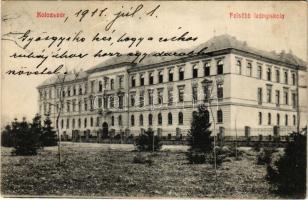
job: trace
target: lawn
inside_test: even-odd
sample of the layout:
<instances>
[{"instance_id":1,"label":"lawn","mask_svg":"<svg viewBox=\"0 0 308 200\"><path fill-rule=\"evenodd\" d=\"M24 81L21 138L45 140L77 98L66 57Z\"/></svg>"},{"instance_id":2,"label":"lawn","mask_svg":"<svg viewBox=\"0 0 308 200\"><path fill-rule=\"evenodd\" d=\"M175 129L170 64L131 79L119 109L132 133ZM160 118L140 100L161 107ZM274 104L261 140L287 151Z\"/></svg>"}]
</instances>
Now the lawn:
<instances>
[{"instance_id":1,"label":"lawn","mask_svg":"<svg viewBox=\"0 0 308 200\"><path fill-rule=\"evenodd\" d=\"M141 153L150 155L153 161L153 165L145 164L139 164L133 163L133 157L140 153L133 151L133 145L73 144L67 143L62 146L63 156L63 161L61 165L57 164L56 147L46 148L36 156L25 157L19 156L10 156L10 148L2 148L2 155L1 160L2 170L1 193L5 196L17 196L21 195L30 196L57 196L108 197L190 197L243 198L278 198L269 192L269 185L264 179L266 172L265 166L255 165L255 155L244 154L240 160L231 159L220 166L217 171L217 182L215 182L215 173L212 165L209 164L197 165L188 164L185 155L186 147L164 147L163 151L158 153Z\"/></svg>"}]
</instances>

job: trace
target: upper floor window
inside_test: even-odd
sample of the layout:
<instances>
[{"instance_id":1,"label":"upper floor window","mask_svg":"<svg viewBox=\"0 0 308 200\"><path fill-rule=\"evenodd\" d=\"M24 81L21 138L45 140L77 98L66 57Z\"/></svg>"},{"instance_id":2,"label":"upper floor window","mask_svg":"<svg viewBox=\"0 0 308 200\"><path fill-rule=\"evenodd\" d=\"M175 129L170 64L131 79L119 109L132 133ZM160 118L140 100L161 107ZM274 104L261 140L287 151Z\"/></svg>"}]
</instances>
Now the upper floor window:
<instances>
[{"instance_id":1,"label":"upper floor window","mask_svg":"<svg viewBox=\"0 0 308 200\"><path fill-rule=\"evenodd\" d=\"M194 85L192 88L192 98L194 104L198 99L198 89L197 85Z\"/></svg>"},{"instance_id":2,"label":"upper floor window","mask_svg":"<svg viewBox=\"0 0 308 200\"><path fill-rule=\"evenodd\" d=\"M292 73L292 85L296 85L296 74L294 73Z\"/></svg>"},{"instance_id":3,"label":"upper floor window","mask_svg":"<svg viewBox=\"0 0 308 200\"><path fill-rule=\"evenodd\" d=\"M99 81L99 92L102 92L103 88L103 86L102 81Z\"/></svg>"},{"instance_id":4,"label":"upper floor window","mask_svg":"<svg viewBox=\"0 0 308 200\"><path fill-rule=\"evenodd\" d=\"M276 69L276 82L279 83L280 81L280 73L279 69Z\"/></svg>"},{"instance_id":5,"label":"upper floor window","mask_svg":"<svg viewBox=\"0 0 308 200\"><path fill-rule=\"evenodd\" d=\"M135 106L135 94L134 93L130 95L131 105L131 106Z\"/></svg>"},{"instance_id":6,"label":"upper floor window","mask_svg":"<svg viewBox=\"0 0 308 200\"><path fill-rule=\"evenodd\" d=\"M219 99L223 99L223 84L222 83L218 83L217 86L217 98Z\"/></svg>"},{"instance_id":7,"label":"upper floor window","mask_svg":"<svg viewBox=\"0 0 308 200\"><path fill-rule=\"evenodd\" d=\"M71 96L71 89L72 88L68 87L67 92L68 96Z\"/></svg>"},{"instance_id":8,"label":"upper floor window","mask_svg":"<svg viewBox=\"0 0 308 200\"><path fill-rule=\"evenodd\" d=\"M260 111L258 114L258 119L259 125L262 125L262 113Z\"/></svg>"},{"instance_id":9,"label":"upper floor window","mask_svg":"<svg viewBox=\"0 0 308 200\"><path fill-rule=\"evenodd\" d=\"M92 94L94 91L94 87L95 81L94 80L90 82L91 92Z\"/></svg>"},{"instance_id":10,"label":"upper floor window","mask_svg":"<svg viewBox=\"0 0 308 200\"><path fill-rule=\"evenodd\" d=\"M168 74L168 76L169 82L173 81L173 69L169 69Z\"/></svg>"},{"instance_id":11,"label":"upper floor window","mask_svg":"<svg viewBox=\"0 0 308 200\"><path fill-rule=\"evenodd\" d=\"M289 103L289 94L287 90L284 90L284 101L285 105L288 105Z\"/></svg>"},{"instance_id":12,"label":"upper floor window","mask_svg":"<svg viewBox=\"0 0 308 200\"><path fill-rule=\"evenodd\" d=\"M76 86L73 86L73 95L76 95L77 94L76 90Z\"/></svg>"},{"instance_id":13,"label":"upper floor window","mask_svg":"<svg viewBox=\"0 0 308 200\"><path fill-rule=\"evenodd\" d=\"M88 127L87 126L87 118L85 118L84 121L84 128Z\"/></svg>"},{"instance_id":14,"label":"upper floor window","mask_svg":"<svg viewBox=\"0 0 308 200\"><path fill-rule=\"evenodd\" d=\"M124 77L123 76L119 76L119 87L120 89L124 88L124 83L123 85L124 81Z\"/></svg>"},{"instance_id":15,"label":"upper floor window","mask_svg":"<svg viewBox=\"0 0 308 200\"><path fill-rule=\"evenodd\" d=\"M206 62L204 68L204 76L210 76L210 63L208 62Z\"/></svg>"},{"instance_id":16,"label":"upper floor window","mask_svg":"<svg viewBox=\"0 0 308 200\"><path fill-rule=\"evenodd\" d=\"M218 60L217 63L217 74L223 74L223 61L222 60Z\"/></svg>"},{"instance_id":17,"label":"upper floor window","mask_svg":"<svg viewBox=\"0 0 308 200\"><path fill-rule=\"evenodd\" d=\"M288 126L288 115L286 113L285 118L285 126Z\"/></svg>"},{"instance_id":18,"label":"upper floor window","mask_svg":"<svg viewBox=\"0 0 308 200\"><path fill-rule=\"evenodd\" d=\"M122 116L120 114L118 117L118 125L121 126L122 126Z\"/></svg>"},{"instance_id":19,"label":"upper floor window","mask_svg":"<svg viewBox=\"0 0 308 200\"><path fill-rule=\"evenodd\" d=\"M280 104L280 91L278 90L275 91L276 95L275 93L276 99L276 105L279 106Z\"/></svg>"},{"instance_id":20,"label":"upper floor window","mask_svg":"<svg viewBox=\"0 0 308 200\"><path fill-rule=\"evenodd\" d=\"M297 104L297 102L296 93L292 93L292 107L295 108L296 108Z\"/></svg>"},{"instance_id":21,"label":"upper floor window","mask_svg":"<svg viewBox=\"0 0 308 200\"><path fill-rule=\"evenodd\" d=\"M168 105L172 105L173 103L173 90L169 89L168 92Z\"/></svg>"},{"instance_id":22,"label":"upper floor window","mask_svg":"<svg viewBox=\"0 0 308 200\"><path fill-rule=\"evenodd\" d=\"M280 124L280 114L277 114L277 123L276 123L278 127Z\"/></svg>"},{"instance_id":23,"label":"upper floor window","mask_svg":"<svg viewBox=\"0 0 308 200\"><path fill-rule=\"evenodd\" d=\"M78 128L81 128L81 120L82 119L78 118Z\"/></svg>"},{"instance_id":24,"label":"upper floor window","mask_svg":"<svg viewBox=\"0 0 308 200\"><path fill-rule=\"evenodd\" d=\"M131 115L131 126L134 126L135 124L135 120L134 115Z\"/></svg>"},{"instance_id":25,"label":"upper floor window","mask_svg":"<svg viewBox=\"0 0 308 200\"><path fill-rule=\"evenodd\" d=\"M112 116L111 119L111 126L114 126L114 116Z\"/></svg>"},{"instance_id":26,"label":"upper floor window","mask_svg":"<svg viewBox=\"0 0 308 200\"><path fill-rule=\"evenodd\" d=\"M90 119L90 126L93 127L94 121L92 116Z\"/></svg>"},{"instance_id":27,"label":"upper floor window","mask_svg":"<svg viewBox=\"0 0 308 200\"><path fill-rule=\"evenodd\" d=\"M178 88L179 102L183 102L184 100L184 87L180 87Z\"/></svg>"},{"instance_id":28,"label":"upper floor window","mask_svg":"<svg viewBox=\"0 0 308 200\"><path fill-rule=\"evenodd\" d=\"M217 121L218 123L222 123L223 121L223 113L221 109L220 108L217 112Z\"/></svg>"},{"instance_id":29,"label":"upper floor window","mask_svg":"<svg viewBox=\"0 0 308 200\"><path fill-rule=\"evenodd\" d=\"M140 91L139 100L139 106L142 107L144 106L144 91Z\"/></svg>"},{"instance_id":30,"label":"upper floor window","mask_svg":"<svg viewBox=\"0 0 308 200\"><path fill-rule=\"evenodd\" d=\"M140 86L144 86L144 74L140 74Z\"/></svg>"},{"instance_id":31,"label":"upper floor window","mask_svg":"<svg viewBox=\"0 0 308 200\"><path fill-rule=\"evenodd\" d=\"M284 74L284 83L287 84L288 84L288 71L285 71Z\"/></svg>"},{"instance_id":32,"label":"upper floor window","mask_svg":"<svg viewBox=\"0 0 308 200\"><path fill-rule=\"evenodd\" d=\"M271 125L271 113L268 113L268 125Z\"/></svg>"},{"instance_id":33,"label":"upper floor window","mask_svg":"<svg viewBox=\"0 0 308 200\"><path fill-rule=\"evenodd\" d=\"M237 72L238 74L242 74L242 64L241 60L237 60L236 63L237 68Z\"/></svg>"},{"instance_id":34,"label":"upper floor window","mask_svg":"<svg viewBox=\"0 0 308 200\"><path fill-rule=\"evenodd\" d=\"M70 123L69 119L67 119L66 128L68 129L70 124L69 121Z\"/></svg>"},{"instance_id":35,"label":"upper floor window","mask_svg":"<svg viewBox=\"0 0 308 200\"><path fill-rule=\"evenodd\" d=\"M250 76L251 78L252 74L252 63L248 62L247 65L247 76Z\"/></svg>"},{"instance_id":36,"label":"upper floor window","mask_svg":"<svg viewBox=\"0 0 308 200\"><path fill-rule=\"evenodd\" d=\"M270 81L271 81L271 68L269 66L267 69L267 74L266 72L267 76L267 80Z\"/></svg>"},{"instance_id":37,"label":"upper floor window","mask_svg":"<svg viewBox=\"0 0 308 200\"><path fill-rule=\"evenodd\" d=\"M162 83L163 81L163 71L159 71L158 74L158 79L159 81L157 82Z\"/></svg>"},{"instance_id":38,"label":"upper floor window","mask_svg":"<svg viewBox=\"0 0 308 200\"><path fill-rule=\"evenodd\" d=\"M158 125L162 125L162 114L160 112L158 115Z\"/></svg>"},{"instance_id":39,"label":"upper floor window","mask_svg":"<svg viewBox=\"0 0 308 200\"><path fill-rule=\"evenodd\" d=\"M257 69L258 70L257 74L257 78L260 79L262 79L262 66L259 65Z\"/></svg>"},{"instance_id":40,"label":"upper floor window","mask_svg":"<svg viewBox=\"0 0 308 200\"><path fill-rule=\"evenodd\" d=\"M184 67L180 67L179 70L179 80L184 80Z\"/></svg>"},{"instance_id":41,"label":"upper floor window","mask_svg":"<svg viewBox=\"0 0 308 200\"><path fill-rule=\"evenodd\" d=\"M150 73L149 74L149 84L152 85L154 83L154 79L153 72L152 72Z\"/></svg>"},{"instance_id":42,"label":"upper floor window","mask_svg":"<svg viewBox=\"0 0 308 200\"><path fill-rule=\"evenodd\" d=\"M82 87L83 86L79 85L79 95L82 95Z\"/></svg>"},{"instance_id":43,"label":"upper floor window","mask_svg":"<svg viewBox=\"0 0 308 200\"><path fill-rule=\"evenodd\" d=\"M179 112L178 117L178 122L180 125L183 124L183 113L181 112Z\"/></svg>"},{"instance_id":44,"label":"upper floor window","mask_svg":"<svg viewBox=\"0 0 308 200\"><path fill-rule=\"evenodd\" d=\"M262 88L258 88L257 96L258 104L261 105L263 100L263 95Z\"/></svg>"},{"instance_id":45,"label":"upper floor window","mask_svg":"<svg viewBox=\"0 0 308 200\"><path fill-rule=\"evenodd\" d=\"M198 67L199 66L195 65L193 67L193 78L197 78L198 76Z\"/></svg>"},{"instance_id":46,"label":"upper floor window","mask_svg":"<svg viewBox=\"0 0 308 200\"><path fill-rule=\"evenodd\" d=\"M153 122L153 116L154 115L150 114L148 116L148 122L149 126L152 126Z\"/></svg>"},{"instance_id":47,"label":"upper floor window","mask_svg":"<svg viewBox=\"0 0 308 200\"><path fill-rule=\"evenodd\" d=\"M139 117L139 125L142 126L143 126L143 117L142 113Z\"/></svg>"},{"instance_id":48,"label":"upper floor window","mask_svg":"<svg viewBox=\"0 0 308 200\"><path fill-rule=\"evenodd\" d=\"M131 79L131 87L135 87L136 85L136 83L135 76L132 76Z\"/></svg>"},{"instance_id":49,"label":"upper floor window","mask_svg":"<svg viewBox=\"0 0 308 200\"><path fill-rule=\"evenodd\" d=\"M157 92L158 104L161 104L159 105L163 104L163 90L162 89L158 89Z\"/></svg>"},{"instance_id":50,"label":"upper floor window","mask_svg":"<svg viewBox=\"0 0 308 200\"><path fill-rule=\"evenodd\" d=\"M272 88L273 87L269 86L267 88L267 103L271 103L272 101L271 102L272 98Z\"/></svg>"},{"instance_id":51,"label":"upper floor window","mask_svg":"<svg viewBox=\"0 0 308 200\"><path fill-rule=\"evenodd\" d=\"M110 82L110 89L113 90L114 88L114 79L111 79Z\"/></svg>"},{"instance_id":52,"label":"upper floor window","mask_svg":"<svg viewBox=\"0 0 308 200\"><path fill-rule=\"evenodd\" d=\"M172 115L169 111L168 116L168 125L172 125Z\"/></svg>"}]
</instances>

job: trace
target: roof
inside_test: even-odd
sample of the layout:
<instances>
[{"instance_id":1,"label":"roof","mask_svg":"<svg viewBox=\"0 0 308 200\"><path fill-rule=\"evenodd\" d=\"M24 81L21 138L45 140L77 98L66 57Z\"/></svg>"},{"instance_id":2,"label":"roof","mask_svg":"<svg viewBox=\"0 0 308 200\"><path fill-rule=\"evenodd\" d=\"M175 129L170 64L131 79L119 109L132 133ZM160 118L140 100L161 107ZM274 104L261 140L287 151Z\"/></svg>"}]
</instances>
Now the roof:
<instances>
[{"instance_id":1,"label":"roof","mask_svg":"<svg viewBox=\"0 0 308 200\"><path fill-rule=\"evenodd\" d=\"M86 78L87 78L88 74L87 72L81 71L80 71L78 75L78 77L76 77L76 73L71 72L65 75L64 74L55 75L46 80L36 87L40 88L40 87L54 84L59 83L62 81L63 81L64 75L65 77L65 82L67 82L79 80Z\"/></svg>"},{"instance_id":2,"label":"roof","mask_svg":"<svg viewBox=\"0 0 308 200\"><path fill-rule=\"evenodd\" d=\"M202 52L208 53L226 49L234 49L246 52L260 56L270 59L278 61L291 65L300 66L306 70L307 63L290 52L287 53L283 51L280 53L266 51L257 49L248 45L246 41L241 41L236 39L236 37L225 34L223 35L215 36L209 40L205 42L194 48L178 50L178 52L188 52L192 51L197 52L207 47L208 48ZM130 66L141 67L153 64L161 63L174 60L177 60L184 57L174 56L159 57L157 56L147 56L139 63L133 63L135 56L130 56L126 55L112 57L82 73L82 75L79 79L97 71L102 71L117 67L126 66ZM41 83L38 87L45 85L53 84L57 82L57 77L53 77ZM74 80L74 74L72 74L67 76L67 81Z\"/></svg>"}]
</instances>

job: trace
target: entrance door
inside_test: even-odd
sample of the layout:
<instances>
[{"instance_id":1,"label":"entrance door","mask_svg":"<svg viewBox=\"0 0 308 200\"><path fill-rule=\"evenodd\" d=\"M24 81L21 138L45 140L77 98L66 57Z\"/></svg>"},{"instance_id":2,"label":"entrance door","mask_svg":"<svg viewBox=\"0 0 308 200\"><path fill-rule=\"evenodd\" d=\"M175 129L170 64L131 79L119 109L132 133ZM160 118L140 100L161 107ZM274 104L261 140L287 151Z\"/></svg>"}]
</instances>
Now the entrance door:
<instances>
[{"instance_id":1,"label":"entrance door","mask_svg":"<svg viewBox=\"0 0 308 200\"><path fill-rule=\"evenodd\" d=\"M109 134L108 131L108 125L105 121L103 124L103 128L102 135L103 133L102 137L104 138L107 138Z\"/></svg>"}]
</instances>

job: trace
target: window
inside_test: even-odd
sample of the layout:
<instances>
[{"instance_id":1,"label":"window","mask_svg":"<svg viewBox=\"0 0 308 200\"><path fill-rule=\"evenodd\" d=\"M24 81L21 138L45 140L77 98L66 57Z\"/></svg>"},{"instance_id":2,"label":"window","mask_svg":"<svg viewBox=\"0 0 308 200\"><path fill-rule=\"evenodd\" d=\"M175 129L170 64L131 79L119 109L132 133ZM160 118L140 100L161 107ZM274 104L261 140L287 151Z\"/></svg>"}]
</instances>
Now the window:
<instances>
[{"instance_id":1,"label":"window","mask_svg":"<svg viewBox=\"0 0 308 200\"><path fill-rule=\"evenodd\" d=\"M131 115L131 126L134 126L135 124L135 122L134 115Z\"/></svg>"},{"instance_id":2,"label":"window","mask_svg":"<svg viewBox=\"0 0 308 200\"><path fill-rule=\"evenodd\" d=\"M252 74L252 63L248 62L250 63L247 63L247 76L250 76L251 78Z\"/></svg>"},{"instance_id":3,"label":"window","mask_svg":"<svg viewBox=\"0 0 308 200\"><path fill-rule=\"evenodd\" d=\"M285 118L285 126L288 126L288 115L286 113Z\"/></svg>"},{"instance_id":4,"label":"window","mask_svg":"<svg viewBox=\"0 0 308 200\"><path fill-rule=\"evenodd\" d=\"M292 73L292 85L296 85L296 74L294 73Z\"/></svg>"},{"instance_id":5,"label":"window","mask_svg":"<svg viewBox=\"0 0 308 200\"><path fill-rule=\"evenodd\" d=\"M114 116L112 116L111 119L111 125L114 126Z\"/></svg>"},{"instance_id":6,"label":"window","mask_svg":"<svg viewBox=\"0 0 308 200\"><path fill-rule=\"evenodd\" d=\"M268 113L268 125L271 125L271 113Z\"/></svg>"},{"instance_id":7,"label":"window","mask_svg":"<svg viewBox=\"0 0 308 200\"><path fill-rule=\"evenodd\" d=\"M140 74L140 86L144 86L144 74Z\"/></svg>"},{"instance_id":8,"label":"window","mask_svg":"<svg viewBox=\"0 0 308 200\"><path fill-rule=\"evenodd\" d=\"M91 92L92 94L94 91L94 87L95 81L94 80L90 82Z\"/></svg>"},{"instance_id":9,"label":"window","mask_svg":"<svg viewBox=\"0 0 308 200\"><path fill-rule=\"evenodd\" d=\"M281 125L280 124L280 114L277 114L277 126Z\"/></svg>"},{"instance_id":10,"label":"window","mask_svg":"<svg viewBox=\"0 0 308 200\"><path fill-rule=\"evenodd\" d=\"M131 94L130 98L131 102L131 106L135 106L135 94L133 94L135 93Z\"/></svg>"},{"instance_id":11,"label":"window","mask_svg":"<svg viewBox=\"0 0 308 200\"><path fill-rule=\"evenodd\" d=\"M271 81L271 68L269 66L267 69L267 80L270 81Z\"/></svg>"},{"instance_id":12,"label":"window","mask_svg":"<svg viewBox=\"0 0 308 200\"><path fill-rule=\"evenodd\" d=\"M149 74L149 83L151 86L154 82L154 76L152 72L150 73Z\"/></svg>"},{"instance_id":13,"label":"window","mask_svg":"<svg viewBox=\"0 0 308 200\"><path fill-rule=\"evenodd\" d=\"M72 111L75 112L76 110L76 100L73 100L72 103Z\"/></svg>"},{"instance_id":14,"label":"window","mask_svg":"<svg viewBox=\"0 0 308 200\"><path fill-rule=\"evenodd\" d=\"M72 88L68 87L67 92L68 96L71 96L71 89Z\"/></svg>"},{"instance_id":15,"label":"window","mask_svg":"<svg viewBox=\"0 0 308 200\"><path fill-rule=\"evenodd\" d=\"M98 107L101 108L102 106L102 98L100 96L98 99Z\"/></svg>"},{"instance_id":16,"label":"window","mask_svg":"<svg viewBox=\"0 0 308 200\"><path fill-rule=\"evenodd\" d=\"M81 112L82 110L82 103L81 99L78 103L78 111Z\"/></svg>"},{"instance_id":17,"label":"window","mask_svg":"<svg viewBox=\"0 0 308 200\"><path fill-rule=\"evenodd\" d=\"M110 89L113 90L114 88L114 79L111 79L110 82ZM107 87L107 86L106 85L106 87Z\"/></svg>"},{"instance_id":18,"label":"window","mask_svg":"<svg viewBox=\"0 0 308 200\"><path fill-rule=\"evenodd\" d=\"M118 96L119 100L119 109L123 109L123 107L124 101L122 100L124 100L123 95L120 95Z\"/></svg>"},{"instance_id":19,"label":"window","mask_svg":"<svg viewBox=\"0 0 308 200\"><path fill-rule=\"evenodd\" d=\"M162 125L162 114L160 112L158 115L158 125Z\"/></svg>"},{"instance_id":20,"label":"window","mask_svg":"<svg viewBox=\"0 0 308 200\"><path fill-rule=\"evenodd\" d=\"M75 119L72 119L72 127L74 130L75 126Z\"/></svg>"},{"instance_id":21,"label":"window","mask_svg":"<svg viewBox=\"0 0 308 200\"><path fill-rule=\"evenodd\" d=\"M284 83L287 84L288 84L288 71L285 71L284 74Z\"/></svg>"},{"instance_id":22,"label":"window","mask_svg":"<svg viewBox=\"0 0 308 200\"><path fill-rule=\"evenodd\" d=\"M179 112L178 117L178 122L181 126L183 123L183 113L181 112Z\"/></svg>"},{"instance_id":23,"label":"window","mask_svg":"<svg viewBox=\"0 0 308 200\"><path fill-rule=\"evenodd\" d=\"M88 86L87 81L84 85L84 89L85 87L84 92L86 95L88 91Z\"/></svg>"},{"instance_id":24,"label":"window","mask_svg":"<svg viewBox=\"0 0 308 200\"><path fill-rule=\"evenodd\" d=\"M135 87L136 85L136 83L135 76L132 76L131 79L131 87Z\"/></svg>"},{"instance_id":25,"label":"window","mask_svg":"<svg viewBox=\"0 0 308 200\"><path fill-rule=\"evenodd\" d=\"M276 82L279 83L280 81L280 73L279 69L276 69Z\"/></svg>"},{"instance_id":26,"label":"window","mask_svg":"<svg viewBox=\"0 0 308 200\"><path fill-rule=\"evenodd\" d=\"M153 100L153 90L149 89L151 90L148 90L148 101L149 105L153 106L154 101Z\"/></svg>"},{"instance_id":27,"label":"window","mask_svg":"<svg viewBox=\"0 0 308 200\"><path fill-rule=\"evenodd\" d=\"M140 91L139 102L139 106L142 107L144 106L144 91Z\"/></svg>"},{"instance_id":28,"label":"window","mask_svg":"<svg viewBox=\"0 0 308 200\"><path fill-rule=\"evenodd\" d=\"M241 60L237 60L236 64L237 68L237 72L238 74L242 74L242 64Z\"/></svg>"},{"instance_id":29,"label":"window","mask_svg":"<svg viewBox=\"0 0 308 200\"><path fill-rule=\"evenodd\" d=\"M173 90L169 89L168 92L168 105L172 105L173 103Z\"/></svg>"},{"instance_id":30,"label":"window","mask_svg":"<svg viewBox=\"0 0 308 200\"><path fill-rule=\"evenodd\" d=\"M217 112L217 121L218 123L222 123L223 121L223 113L221 109L220 108Z\"/></svg>"},{"instance_id":31,"label":"window","mask_svg":"<svg viewBox=\"0 0 308 200\"><path fill-rule=\"evenodd\" d=\"M73 95L75 96L77 94L76 90L76 86L73 86Z\"/></svg>"},{"instance_id":32,"label":"window","mask_svg":"<svg viewBox=\"0 0 308 200\"><path fill-rule=\"evenodd\" d=\"M296 117L297 116L293 115L293 125L296 126Z\"/></svg>"},{"instance_id":33,"label":"window","mask_svg":"<svg viewBox=\"0 0 308 200\"><path fill-rule=\"evenodd\" d=\"M168 74L168 78L169 82L172 82L173 80L173 69L169 69Z\"/></svg>"},{"instance_id":34,"label":"window","mask_svg":"<svg viewBox=\"0 0 308 200\"><path fill-rule=\"evenodd\" d=\"M279 106L280 104L280 91L278 90L275 91L276 101L276 105Z\"/></svg>"},{"instance_id":35,"label":"window","mask_svg":"<svg viewBox=\"0 0 308 200\"><path fill-rule=\"evenodd\" d=\"M78 118L78 127L81 128L81 120L82 119Z\"/></svg>"},{"instance_id":36,"label":"window","mask_svg":"<svg viewBox=\"0 0 308 200\"><path fill-rule=\"evenodd\" d=\"M163 71L159 71L158 76L159 83L162 83L163 81Z\"/></svg>"},{"instance_id":37,"label":"window","mask_svg":"<svg viewBox=\"0 0 308 200\"><path fill-rule=\"evenodd\" d=\"M157 93L158 103L158 104L162 105L163 103L163 90L162 89L158 89Z\"/></svg>"},{"instance_id":38,"label":"window","mask_svg":"<svg viewBox=\"0 0 308 200\"><path fill-rule=\"evenodd\" d=\"M123 76L119 76L119 88L122 89L124 88L124 84L123 86L124 81L124 77Z\"/></svg>"},{"instance_id":39,"label":"window","mask_svg":"<svg viewBox=\"0 0 308 200\"><path fill-rule=\"evenodd\" d=\"M121 126L122 126L122 116L120 114L118 117L118 125Z\"/></svg>"},{"instance_id":40,"label":"window","mask_svg":"<svg viewBox=\"0 0 308 200\"><path fill-rule=\"evenodd\" d=\"M289 94L287 90L284 90L284 101L285 105L288 105L289 103Z\"/></svg>"},{"instance_id":41,"label":"window","mask_svg":"<svg viewBox=\"0 0 308 200\"><path fill-rule=\"evenodd\" d=\"M198 76L198 67L199 66L195 65L193 67L193 78L197 78Z\"/></svg>"},{"instance_id":42,"label":"window","mask_svg":"<svg viewBox=\"0 0 308 200\"><path fill-rule=\"evenodd\" d=\"M210 90L209 86L204 86L203 88L204 102L208 102L210 99Z\"/></svg>"},{"instance_id":43,"label":"window","mask_svg":"<svg viewBox=\"0 0 308 200\"><path fill-rule=\"evenodd\" d=\"M257 71L257 75L258 79L262 79L262 66L259 65Z\"/></svg>"},{"instance_id":44,"label":"window","mask_svg":"<svg viewBox=\"0 0 308 200\"><path fill-rule=\"evenodd\" d=\"M262 125L262 113L260 111L258 114L258 119L259 125Z\"/></svg>"},{"instance_id":45,"label":"window","mask_svg":"<svg viewBox=\"0 0 308 200\"><path fill-rule=\"evenodd\" d=\"M258 100L258 104L261 105L263 100L263 93L262 88L258 88L257 98Z\"/></svg>"},{"instance_id":46,"label":"window","mask_svg":"<svg viewBox=\"0 0 308 200\"><path fill-rule=\"evenodd\" d=\"M62 118L61 123L61 129L65 128L64 127L64 120Z\"/></svg>"},{"instance_id":47,"label":"window","mask_svg":"<svg viewBox=\"0 0 308 200\"><path fill-rule=\"evenodd\" d=\"M92 116L90 119L90 126L93 127L94 121Z\"/></svg>"},{"instance_id":48,"label":"window","mask_svg":"<svg viewBox=\"0 0 308 200\"><path fill-rule=\"evenodd\" d=\"M82 95L82 87L83 86L79 85L79 95Z\"/></svg>"},{"instance_id":49,"label":"window","mask_svg":"<svg viewBox=\"0 0 308 200\"><path fill-rule=\"evenodd\" d=\"M148 122L149 126L152 126L152 122L154 121L152 121L153 117L152 114L149 114L148 117Z\"/></svg>"},{"instance_id":50,"label":"window","mask_svg":"<svg viewBox=\"0 0 308 200\"><path fill-rule=\"evenodd\" d=\"M224 84L221 83L217 84L217 98L220 100L224 99L223 98L223 85Z\"/></svg>"},{"instance_id":51,"label":"window","mask_svg":"<svg viewBox=\"0 0 308 200\"><path fill-rule=\"evenodd\" d=\"M217 61L217 74L223 74L223 62L224 61L221 60Z\"/></svg>"},{"instance_id":52,"label":"window","mask_svg":"<svg viewBox=\"0 0 308 200\"><path fill-rule=\"evenodd\" d=\"M272 94L272 87L271 86L267 86L267 103L271 103L272 101L271 102Z\"/></svg>"},{"instance_id":53,"label":"window","mask_svg":"<svg viewBox=\"0 0 308 200\"><path fill-rule=\"evenodd\" d=\"M179 97L179 102L183 102L184 100L184 87L179 87L178 89L179 95L178 93Z\"/></svg>"},{"instance_id":54,"label":"window","mask_svg":"<svg viewBox=\"0 0 308 200\"><path fill-rule=\"evenodd\" d=\"M172 115L169 111L168 116L168 125L172 125Z\"/></svg>"},{"instance_id":55,"label":"window","mask_svg":"<svg viewBox=\"0 0 308 200\"><path fill-rule=\"evenodd\" d=\"M94 98L90 98L90 110L93 110L94 108Z\"/></svg>"},{"instance_id":56,"label":"window","mask_svg":"<svg viewBox=\"0 0 308 200\"><path fill-rule=\"evenodd\" d=\"M70 112L70 101L67 101L67 112Z\"/></svg>"},{"instance_id":57,"label":"window","mask_svg":"<svg viewBox=\"0 0 308 200\"><path fill-rule=\"evenodd\" d=\"M99 92L102 92L103 88L103 86L102 81L99 81Z\"/></svg>"},{"instance_id":58,"label":"window","mask_svg":"<svg viewBox=\"0 0 308 200\"><path fill-rule=\"evenodd\" d=\"M297 103L296 100L296 93L292 93L292 107L295 108L296 108Z\"/></svg>"},{"instance_id":59,"label":"window","mask_svg":"<svg viewBox=\"0 0 308 200\"><path fill-rule=\"evenodd\" d=\"M110 108L114 108L114 96L110 96Z\"/></svg>"},{"instance_id":60,"label":"window","mask_svg":"<svg viewBox=\"0 0 308 200\"><path fill-rule=\"evenodd\" d=\"M85 118L84 121L84 128L88 127L87 126L87 118Z\"/></svg>"},{"instance_id":61,"label":"window","mask_svg":"<svg viewBox=\"0 0 308 200\"><path fill-rule=\"evenodd\" d=\"M100 122L100 118L98 117L97 116L96 122L96 126L99 127Z\"/></svg>"},{"instance_id":62,"label":"window","mask_svg":"<svg viewBox=\"0 0 308 200\"><path fill-rule=\"evenodd\" d=\"M142 126L143 126L143 117L142 113L139 117L139 125Z\"/></svg>"},{"instance_id":63,"label":"window","mask_svg":"<svg viewBox=\"0 0 308 200\"><path fill-rule=\"evenodd\" d=\"M184 80L184 69L185 68L181 67L179 69L179 80Z\"/></svg>"},{"instance_id":64,"label":"window","mask_svg":"<svg viewBox=\"0 0 308 200\"><path fill-rule=\"evenodd\" d=\"M102 99L104 99L104 109L107 109L108 105L108 97L106 96Z\"/></svg>"},{"instance_id":65,"label":"window","mask_svg":"<svg viewBox=\"0 0 308 200\"><path fill-rule=\"evenodd\" d=\"M198 98L198 90L197 85L194 85L192 88L192 96L193 100L192 98L193 102L193 103L197 102Z\"/></svg>"},{"instance_id":66,"label":"window","mask_svg":"<svg viewBox=\"0 0 308 200\"><path fill-rule=\"evenodd\" d=\"M204 68L204 76L210 76L210 63L208 62L206 62Z\"/></svg>"}]
</instances>

